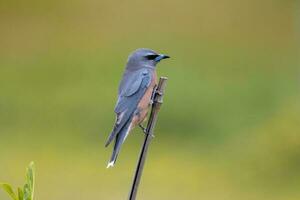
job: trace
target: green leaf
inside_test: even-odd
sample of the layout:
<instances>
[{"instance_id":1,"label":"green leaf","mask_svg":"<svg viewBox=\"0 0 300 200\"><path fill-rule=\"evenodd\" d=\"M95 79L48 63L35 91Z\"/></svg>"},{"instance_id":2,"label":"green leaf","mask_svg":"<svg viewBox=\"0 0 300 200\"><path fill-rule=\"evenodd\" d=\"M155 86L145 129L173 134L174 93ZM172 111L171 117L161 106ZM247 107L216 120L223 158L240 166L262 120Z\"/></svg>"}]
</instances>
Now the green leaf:
<instances>
[{"instance_id":1,"label":"green leaf","mask_svg":"<svg viewBox=\"0 0 300 200\"><path fill-rule=\"evenodd\" d=\"M32 200L31 197L31 191L29 185L27 183L24 185L23 192L24 192L23 195L23 200Z\"/></svg>"},{"instance_id":2,"label":"green leaf","mask_svg":"<svg viewBox=\"0 0 300 200\"><path fill-rule=\"evenodd\" d=\"M9 194L10 197L15 200L18 200L17 197L12 188L9 184L4 183L0 183L0 187Z\"/></svg>"},{"instance_id":3,"label":"green leaf","mask_svg":"<svg viewBox=\"0 0 300 200\"><path fill-rule=\"evenodd\" d=\"M35 176L34 178L35 173L35 169L34 164L32 161L27 169L27 176L26 174L27 183L32 191L34 190L34 180Z\"/></svg>"},{"instance_id":4,"label":"green leaf","mask_svg":"<svg viewBox=\"0 0 300 200\"><path fill-rule=\"evenodd\" d=\"M28 167L26 173L26 181L23 190L23 200L33 200L34 196L34 184L35 178L35 167L33 162L31 162Z\"/></svg>"},{"instance_id":5,"label":"green leaf","mask_svg":"<svg viewBox=\"0 0 300 200\"><path fill-rule=\"evenodd\" d=\"M23 196L24 196L23 192L21 188L18 188L18 200L23 200Z\"/></svg>"}]
</instances>

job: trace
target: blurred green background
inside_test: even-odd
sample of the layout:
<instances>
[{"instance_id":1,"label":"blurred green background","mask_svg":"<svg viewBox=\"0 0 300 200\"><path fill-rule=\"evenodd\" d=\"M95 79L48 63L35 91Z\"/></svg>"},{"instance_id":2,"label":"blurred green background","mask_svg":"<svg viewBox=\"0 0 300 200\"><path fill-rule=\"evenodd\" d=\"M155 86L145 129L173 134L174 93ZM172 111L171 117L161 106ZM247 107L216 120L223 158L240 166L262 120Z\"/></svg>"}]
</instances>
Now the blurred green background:
<instances>
[{"instance_id":1,"label":"blurred green background","mask_svg":"<svg viewBox=\"0 0 300 200\"><path fill-rule=\"evenodd\" d=\"M140 130L134 130L123 147L115 168L107 170L106 165L111 153L111 147L105 150L104 143L111 130L115 117L113 112L118 85L128 54L139 47L148 47L172 57L158 65L158 75L169 77L165 98L156 129L156 137L152 142L137 199L148 200L152 199L261 200L300 200L300 101L299 86L300 2L295 0L227 0L223 1L209 0L124 1L94 0L52 0L36 1L0 0L0 180L17 185L23 184L25 168L31 160L35 161L37 170L36 200L127 199L143 136ZM6 194L0 190L0 199L7 200Z\"/></svg>"}]
</instances>

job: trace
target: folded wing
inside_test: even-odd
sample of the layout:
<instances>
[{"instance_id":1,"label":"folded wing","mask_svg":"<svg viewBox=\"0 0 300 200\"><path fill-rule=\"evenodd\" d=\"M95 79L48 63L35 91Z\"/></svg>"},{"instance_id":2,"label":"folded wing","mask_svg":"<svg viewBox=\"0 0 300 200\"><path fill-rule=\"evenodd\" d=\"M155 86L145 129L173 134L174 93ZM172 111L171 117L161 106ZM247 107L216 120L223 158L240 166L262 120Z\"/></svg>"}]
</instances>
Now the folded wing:
<instances>
[{"instance_id":1,"label":"folded wing","mask_svg":"<svg viewBox=\"0 0 300 200\"><path fill-rule=\"evenodd\" d=\"M122 80L120 84L119 91L118 100L115 109L115 113L117 114L117 118L113 129L105 145L108 146L117 135L122 132L124 135L122 128L130 122L133 116L134 111L136 110L139 102L144 95L151 82L151 71L146 69L142 69L134 72L125 73ZM122 138L122 140L125 140L126 136L120 136L116 138ZM120 141L116 141L116 144L121 144L125 141Z\"/></svg>"}]
</instances>

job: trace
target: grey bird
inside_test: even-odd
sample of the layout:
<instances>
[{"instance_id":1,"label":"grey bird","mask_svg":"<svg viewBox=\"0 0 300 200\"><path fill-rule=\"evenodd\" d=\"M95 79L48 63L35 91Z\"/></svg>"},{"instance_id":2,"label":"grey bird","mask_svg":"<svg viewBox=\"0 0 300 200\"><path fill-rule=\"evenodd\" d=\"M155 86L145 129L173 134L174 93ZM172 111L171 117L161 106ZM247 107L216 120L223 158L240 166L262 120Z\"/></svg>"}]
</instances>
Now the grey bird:
<instances>
[{"instance_id":1,"label":"grey bird","mask_svg":"<svg viewBox=\"0 0 300 200\"><path fill-rule=\"evenodd\" d=\"M157 84L156 69L157 63L164 59L169 58L169 56L157 53L150 49L142 48L136 50L132 53L129 56L123 76L119 86L118 95L118 99L114 110L116 114L116 120L112 131L105 144L106 148L114 139L115 141L113 151L109 162L107 168L114 166L121 147L129 133L136 125L140 125L145 120L151 101L153 91Z\"/></svg>"}]
</instances>

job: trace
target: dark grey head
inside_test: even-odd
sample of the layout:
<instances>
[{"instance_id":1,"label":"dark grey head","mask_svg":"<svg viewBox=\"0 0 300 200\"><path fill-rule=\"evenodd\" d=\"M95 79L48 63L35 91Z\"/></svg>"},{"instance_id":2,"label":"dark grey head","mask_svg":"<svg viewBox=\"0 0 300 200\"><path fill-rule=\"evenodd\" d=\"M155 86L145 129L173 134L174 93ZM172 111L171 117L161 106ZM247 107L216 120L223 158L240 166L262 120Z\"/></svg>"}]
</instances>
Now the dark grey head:
<instances>
[{"instance_id":1,"label":"dark grey head","mask_svg":"<svg viewBox=\"0 0 300 200\"><path fill-rule=\"evenodd\" d=\"M169 58L169 56L161 54L159 54L152 50L150 49L143 48L135 50L133 53L132 53L129 55L126 68L129 69L136 70L134 69L139 69L145 67L151 68L155 68L156 64L162 60L163 59Z\"/></svg>"}]
</instances>

